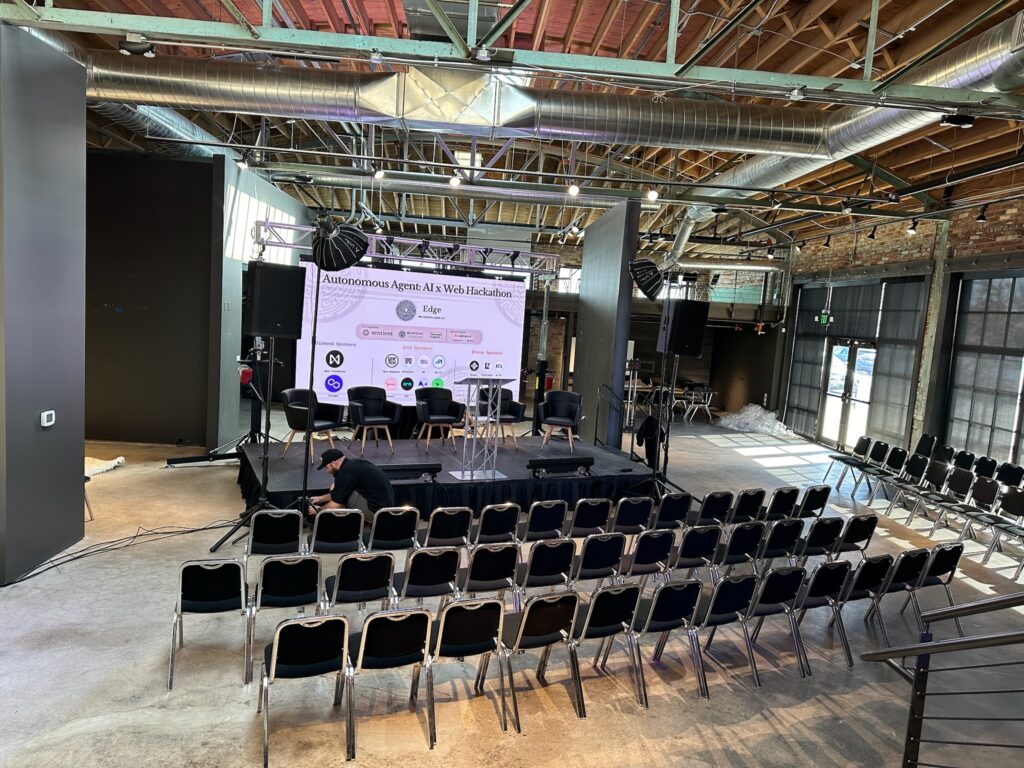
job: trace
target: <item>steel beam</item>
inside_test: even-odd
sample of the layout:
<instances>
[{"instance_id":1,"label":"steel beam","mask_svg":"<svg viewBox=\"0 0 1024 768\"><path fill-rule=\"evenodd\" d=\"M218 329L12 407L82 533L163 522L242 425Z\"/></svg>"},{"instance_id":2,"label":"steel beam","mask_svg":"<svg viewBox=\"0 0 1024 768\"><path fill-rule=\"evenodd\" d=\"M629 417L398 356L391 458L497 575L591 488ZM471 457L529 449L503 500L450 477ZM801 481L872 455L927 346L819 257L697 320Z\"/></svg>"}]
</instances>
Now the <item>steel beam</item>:
<instances>
[{"instance_id":1,"label":"steel beam","mask_svg":"<svg viewBox=\"0 0 1024 768\"><path fill-rule=\"evenodd\" d=\"M966 169L953 174L947 173L909 185L900 190L901 194L921 195L930 190L951 186L973 180L988 175L1024 166L1024 156L1019 154L1006 159L991 163Z\"/></svg>"},{"instance_id":2,"label":"steel beam","mask_svg":"<svg viewBox=\"0 0 1024 768\"><path fill-rule=\"evenodd\" d=\"M462 50L464 56L470 56L470 51L469 47L457 28L443 8L437 0L426 0L428 6L431 12L440 25L442 29L453 44Z\"/></svg>"},{"instance_id":3,"label":"steel beam","mask_svg":"<svg viewBox=\"0 0 1024 768\"><path fill-rule=\"evenodd\" d=\"M894 187L899 194L912 196L924 204L926 211L945 207L941 201L921 191L912 191L910 183L890 170L871 161L859 155L851 155L843 160L854 167L871 174Z\"/></svg>"},{"instance_id":4,"label":"steel beam","mask_svg":"<svg viewBox=\"0 0 1024 768\"><path fill-rule=\"evenodd\" d=\"M259 39L261 35L257 28L252 25L232 0L217 0L223 8L224 7L240 26L245 29L250 36L254 39Z\"/></svg>"},{"instance_id":5,"label":"steel beam","mask_svg":"<svg viewBox=\"0 0 1024 768\"><path fill-rule=\"evenodd\" d=\"M628 83L649 83L677 88L681 85L787 100L791 90L802 86L809 101L842 104L860 104L912 109L928 108L1018 118L1024 115L1024 97L971 90L894 84L886 87L884 94L873 92L878 83L850 79L693 65L682 79L675 76L678 65L665 62L513 49L499 51L503 60L500 66L535 76L538 70L560 73L569 72L590 73ZM39 17L15 4L1 4L0 20L23 26L36 26L108 36L137 33L156 43L168 45L182 44L217 45L230 48L344 56L376 50L390 57L465 64L464 52L453 43L260 26L254 29L261 36L255 39L233 23L54 8L36 8Z\"/></svg>"},{"instance_id":6,"label":"steel beam","mask_svg":"<svg viewBox=\"0 0 1024 768\"><path fill-rule=\"evenodd\" d=\"M674 64L676 60L680 4L681 0L670 0L669 7L669 15L667 32L666 53L666 63L670 64Z\"/></svg>"},{"instance_id":7,"label":"steel beam","mask_svg":"<svg viewBox=\"0 0 1024 768\"><path fill-rule=\"evenodd\" d=\"M689 57L679 67L676 74L681 77L685 77L689 69L694 65L707 53L713 49L733 31L758 7L762 4L763 0L751 0L721 27ZM878 0L873 0L877 6Z\"/></svg>"},{"instance_id":8,"label":"steel beam","mask_svg":"<svg viewBox=\"0 0 1024 768\"><path fill-rule=\"evenodd\" d=\"M512 6L494 25L481 39L478 47L483 48L489 48L512 24L518 17L530 4L533 0L517 0Z\"/></svg>"},{"instance_id":9,"label":"steel beam","mask_svg":"<svg viewBox=\"0 0 1024 768\"><path fill-rule=\"evenodd\" d=\"M873 74L873 65L877 34L879 8L880 4L879 0L871 0L871 7L867 39L865 49L864 60L863 79L871 82Z\"/></svg>"}]
</instances>

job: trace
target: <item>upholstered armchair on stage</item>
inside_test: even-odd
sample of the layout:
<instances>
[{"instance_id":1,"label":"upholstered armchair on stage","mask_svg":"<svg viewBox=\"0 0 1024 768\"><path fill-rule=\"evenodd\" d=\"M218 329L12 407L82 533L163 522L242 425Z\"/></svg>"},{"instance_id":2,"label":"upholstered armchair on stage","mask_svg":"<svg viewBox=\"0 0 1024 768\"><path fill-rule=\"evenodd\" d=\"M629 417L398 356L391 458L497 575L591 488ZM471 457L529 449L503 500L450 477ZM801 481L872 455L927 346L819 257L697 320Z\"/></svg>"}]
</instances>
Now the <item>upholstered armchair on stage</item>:
<instances>
[{"instance_id":1,"label":"upholstered armchair on stage","mask_svg":"<svg viewBox=\"0 0 1024 768\"><path fill-rule=\"evenodd\" d=\"M500 397L498 426L503 443L507 434L510 434L517 449L518 447L517 439L514 428L507 428L511 425L525 421L526 406L522 403L515 401L511 390L504 388L497 390ZM482 386L479 391L477 413L481 417L488 416L492 389Z\"/></svg>"},{"instance_id":2,"label":"upholstered armchair on stage","mask_svg":"<svg viewBox=\"0 0 1024 768\"><path fill-rule=\"evenodd\" d=\"M581 396L575 392L553 390L546 393L545 400L538 406L540 423L544 426L545 432L542 445L546 445L555 429L566 429L568 436L570 452L573 452L573 442L574 432L577 428L582 418Z\"/></svg>"},{"instance_id":3,"label":"upholstered armchair on stage","mask_svg":"<svg viewBox=\"0 0 1024 768\"><path fill-rule=\"evenodd\" d=\"M420 426L417 436L417 446L422 436L426 433L426 446L428 451L433 428L437 427L442 441L445 436L445 428L455 447L453 428L463 422L466 408L465 404L453 401L451 391L443 388L418 388L415 392L417 414Z\"/></svg>"},{"instance_id":4,"label":"upholstered armchair on stage","mask_svg":"<svg viewBox=\"0 0 1024 768\"><path fill-rule=\"evenodd\" d=\"M386 394L383 388L368 386L361 386L348 389L349 413L350 420L355 429L352 437L353 443L362 431L360 456L365 448L367 433L372 430L377 445L379 430L383 430L393 455L394 451L390 429L398 426L401 410L400 405L386 399Z\"/></svg>"},{"instance_id":5,"label":"upholstered armchair on stage","mask_svg":"<svg viewBox=\"0 0 1024 768\"><path fill-rule=\"evenodd\" d=\"M307 389L291 388L282 391L281 397L287 423L290 430L282 453L283 457L297 434L304 434L307 425L308 409L311 402L313 410L312 433L325 433L329 444L333 449L334 445L331 430L341 427L343 423L343 410L341 406L330 404L319 404L315 393ZM309 449L311 461L313 459L314 447L311 439Z\"/></svg>"}]
</instances>

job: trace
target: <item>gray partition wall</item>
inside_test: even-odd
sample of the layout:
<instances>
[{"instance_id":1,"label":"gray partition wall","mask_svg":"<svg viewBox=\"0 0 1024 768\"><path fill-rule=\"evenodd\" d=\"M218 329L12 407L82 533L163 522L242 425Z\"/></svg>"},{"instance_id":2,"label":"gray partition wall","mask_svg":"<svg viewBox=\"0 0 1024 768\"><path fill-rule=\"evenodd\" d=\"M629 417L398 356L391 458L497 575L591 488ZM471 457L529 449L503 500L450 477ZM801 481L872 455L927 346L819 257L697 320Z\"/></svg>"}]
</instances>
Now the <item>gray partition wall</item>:
<instances>
[{"instance_id":1,"label":"gray partition wall","mask_svg":"<svg viewBox=\"0 0 1024 768\"><path fill-rule=\"evenodd\" d=\"M0 306L0 583L8 583L83 537L85 196L85 69L16 27L0 26ZM39 416L49 410L55 411L55 423L44 429Z\"/></svg>"},{"instance_id":2,"label":"gray partition wall","mask_svg":"<svg viewBox=\"0 0 1024 768\"><path fill-rule=\"evenodd\" d=\"M599 389L604 384L621 397L624 389L627 344L629 335L632 283L627 267L636 254L640 212L639 201L625 201L608 211L596 222L587 227L583 251L583 267L581 275L575 371L573 389L582 396L585 419L581 424L580 435L586 440L593 441L595 437L613 447L621 447L622 431L622 415L599 401ZM596 434L599 410L600 414L600 434Z\"/></svg>"}]
</instances>

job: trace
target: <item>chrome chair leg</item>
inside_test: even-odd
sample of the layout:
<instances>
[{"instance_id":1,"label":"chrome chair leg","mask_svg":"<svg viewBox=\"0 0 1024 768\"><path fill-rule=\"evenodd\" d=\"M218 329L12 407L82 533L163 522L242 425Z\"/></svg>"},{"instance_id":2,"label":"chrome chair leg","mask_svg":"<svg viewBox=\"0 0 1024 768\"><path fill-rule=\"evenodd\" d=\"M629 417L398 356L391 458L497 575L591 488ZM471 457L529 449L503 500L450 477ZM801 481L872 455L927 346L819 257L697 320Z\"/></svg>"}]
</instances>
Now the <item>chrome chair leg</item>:
<instances>
[{"instance_id":1,"label":"chrome chair leg","mask_svg":"<svg viewBox=\"0 0 1024 768\"><path fill-rule=\"evenodd\" d=\"M849 667L853 668L853 658L841 613L840 607L836 604L832 604L831 608L833 612L833 621L837 628L841 642L843 646L847 661Z\"/></svg>"},{"instance_id":2,"label":"chrome chair leg","mask_svg":"<svg viewBox=\"0 0 1024 768\"><path fill-rule=\"evenodd\" d=\"M760 689L761 685L753 651L753 646L751 642L749 633L746 625L746 621L740 621L741 628L743 632L750 667L755 687Z\"/></svg>"},{"instance_id":3,"label":"chrome chair leg","mask_svg":"<svg viewBox=\"0 0 1024 768\"><path fill-rule=\"evenodd\" d=\"M508 674L508 683L512 705L512 712L515 730L518 733L522 734L520 716L511 661L511 653L507 648L505 651L505 662Z\"/></svg>"},{"instance_id":4,"label":"chrome chair leg","mask_svg":"<svg viewBox=\"0 0 1024 768\"><path fill-rule=\"evenodd\" d=\"M653 662L657 662L660 661L662 655L670 635L669 630L661 633L651 657Z\"/></svg>"},{"instance_id":5,"label":"chrome chair leg","mask_svg":"<svg viewBox=\"0 0 1024 768\"><path fill-rule=\"evenodd\" d=\"M950 608L954 606L955 602L948 584L943 584ZM954 617L954 622L960 637L964 637L964 632L960 621L958 617Z\"/></svg>"},{"instance_id":6,"label":"chrome chair leg","mask_svg":"<svg viewBox=\"0 0 1024 768\"><path fill-rule=\"evenodd\" d=\"M418 664L414 666L412 677L412 680L409 700L414 705L418 697L418 693L420 673L420 665Z\"/></svg>"},{"instance_id":7,"label":"chrome chair leg","mask_svg":"<svg viewBox=\"0 0 1024 768\"><path fill-rule=\"evenodd\" d=\"M355 676L353 668L350 665L346 671L347 682L345 686L346 710L346 760L354 760L356 755L356 723L354 709L354 686Z\"/></svg>"},{"instance_id":8,"label":"chrome chair leg","mask_svg":"<svg viewBox=\"0 0 1024 768\"><path fill-rule=\"evenodd\" d=\"M425 662L426 670L426 685L428 736L429 749L433 749L437 739L436 734L436 723L434 707L433 666L430 656L428 656Z\"/></svg>"},{"instance_id":9,"label":"chrome chair leg","mask_svg":"<svg viewBox=\"0 0 1024 768\"><path fill-rule=\"evenodd\" d=\"M586 719L586 711L580 671L575 641L567 641L570 659L570 670L574 685L574 703L578 719Z\"/></svg>"},{"instance_id":10,"label":"chrome chair leg","mask_svg":"<svg viewBox=\"0 0 1024 768\"><path fill-rule=\"evenodd\" d=\"M634 671L638 696L638 703L644 709L649 709L649 704L645 676L643 666L643 659L640 644L640 639L637 634L630 632L627 636L628 645L632 647L632 660L634 664Z\"/></svg>"},{"instance_id":11,"label":"chrome chair leg","mask_svg":"<svg viewBox=\"0 0 1024 768\"><path fill-rule=\"evenodd\" d=\"M687 634L689 639L691 650L691 656L693 661L698 682L699 694L701 698L709 699L709 691L697 630L693 629L689 629Z\"/></svg>"},{"instance_id":12,"label":"chrome chair leg","mask_svg":"<svg viewBox=\"0 0 1024 768\"><path fill-rule=\"evenodd\" d=\"M180 619L179 614L175 611L172 621L172 625L167 685L167 689L171 691L173 684L173 678L176 649L176 645L178 638Z\"/></svg>"}]
</instances>

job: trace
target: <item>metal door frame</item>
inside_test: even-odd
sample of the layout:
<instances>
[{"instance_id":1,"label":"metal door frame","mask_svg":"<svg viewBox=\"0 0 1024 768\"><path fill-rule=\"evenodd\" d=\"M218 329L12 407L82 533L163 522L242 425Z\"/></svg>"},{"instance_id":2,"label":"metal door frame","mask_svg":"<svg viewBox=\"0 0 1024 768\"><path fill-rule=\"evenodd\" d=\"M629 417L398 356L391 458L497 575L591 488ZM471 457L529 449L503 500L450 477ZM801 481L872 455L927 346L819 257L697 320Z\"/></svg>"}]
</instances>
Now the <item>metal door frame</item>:
<instances>
[{"instance_id":1,"label":"metal door frame","mask_svg":"<svg viewBox=\"0 0 1024 768\"><path fill-rule=\"evenodd\" d=\"M847 358L847 370L843 393L840 397L842 405L838 434L836 445L841 448L846 445L843 440L848 427L857 357L860 349L873 349L877 352L878 345L876 339L859 339L840 337L826 337L826 344L822 378L822 385L818 411L816 441L820 443L826 443L822 433L824 424L825 409L828 397L833 396L828 393L828 382L831 371L831 363L834 346L847 346L855 353ZM872 390L873 388L873 372L872 374ZM867 403L870 408L870 398Z\"/></svg>"}]
</instances>

